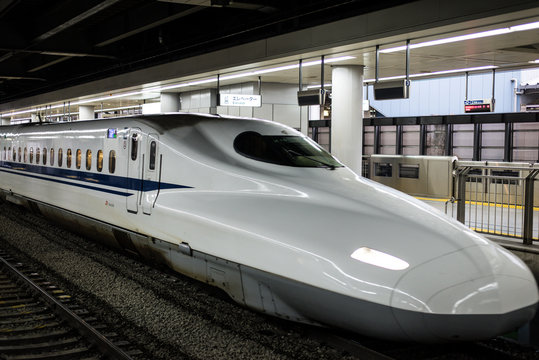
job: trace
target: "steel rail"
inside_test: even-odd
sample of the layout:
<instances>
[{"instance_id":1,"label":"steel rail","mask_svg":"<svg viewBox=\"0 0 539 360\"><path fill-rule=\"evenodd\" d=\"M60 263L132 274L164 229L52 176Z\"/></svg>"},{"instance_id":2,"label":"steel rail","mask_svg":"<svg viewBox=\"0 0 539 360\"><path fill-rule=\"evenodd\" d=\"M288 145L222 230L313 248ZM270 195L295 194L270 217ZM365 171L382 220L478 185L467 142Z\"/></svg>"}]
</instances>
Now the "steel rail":
<instances>
[{"instance_id":1,"label":"steel rail","mask_svg":"<svg viewBox=\"0 0 539 360\"><path fill-rule=\"evenodd\" d=\"M113 359L128 360L132 360L132 357L130 356L104 336L80 317L72 311L65 305L53 296L48 293L9 263L3 256L0 256L0 262L11 272L26 283L34 292L38 293L43 300L60 316L83 335L101 351L105 355Z\"/></svg>"}]
</instances>

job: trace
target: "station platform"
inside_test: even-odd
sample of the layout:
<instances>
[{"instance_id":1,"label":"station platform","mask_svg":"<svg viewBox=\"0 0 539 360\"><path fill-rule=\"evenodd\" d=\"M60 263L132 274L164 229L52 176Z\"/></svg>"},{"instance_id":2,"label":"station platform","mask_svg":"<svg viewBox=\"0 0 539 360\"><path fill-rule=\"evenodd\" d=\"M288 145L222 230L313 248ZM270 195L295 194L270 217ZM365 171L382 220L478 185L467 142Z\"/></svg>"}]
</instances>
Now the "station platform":
<instances>
[{"instance_id":1,"label":"station platform","mask_svg":"<svg viewBox=\"0 0 539 360\"><path fill-rule=\"evenodd\" d=\"M519 256L531 269L538 283L539 283L539 239L534 236L532 245L525 245L522 239L513 235L520 233L519 223L517 220L522 217L522 209L517 206L504 206L502 207L498 204L478 204L474 202L466 203L467 211L466 225ZM447 215L456 218L456 205L451 204L450 199L446 199L422 197L415 197L418 199ZM534 207L534 218L539 218L539 207ZM537 221L534 227L534 235L539 233ZM481 209L478 211L473 211L477 208Z\"/></svg>"}]
</instances>

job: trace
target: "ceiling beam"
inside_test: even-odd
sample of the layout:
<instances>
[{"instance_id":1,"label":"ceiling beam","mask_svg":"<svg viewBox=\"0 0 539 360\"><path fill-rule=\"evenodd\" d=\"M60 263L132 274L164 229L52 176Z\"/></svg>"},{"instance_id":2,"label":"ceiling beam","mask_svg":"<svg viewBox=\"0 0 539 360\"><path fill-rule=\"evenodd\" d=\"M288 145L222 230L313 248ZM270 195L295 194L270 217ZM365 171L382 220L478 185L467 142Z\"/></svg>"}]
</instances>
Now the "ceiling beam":
<instances>
[{"instance_id":1,"label":"ceiling beam","mask_svg":"<svg viewBox=\"0 0 539 360\"><path fill-rule=\"evenodd\" d=\"M162 25L186 16L188 16L204 9L204 6L196 6L189 9L167 17L141 27L132 30L109 39L101 42L95 45L97 47L103 47L124 39L148 30Z\"/></svg>"},{"instance_id":2,"label":"ceiling beam","mask_svg":"<svg viewBox=\"0 0 539 360\"><path fill-rule=\"evenodd\" d=\"M83 53L70 51L56 50L40 50L20 49L16 49L0 48L0 51L4 51L10 53L25 53L55 56L83 57L105 58L110 59L117 59L117 57L110 55L99 54Z\"/></svg>"},{"instance_id":3,"label":"ceiling beam","mask_svg":"<svg viewBox=\"0 0 539 360\"><path fill-rule=\"evenodd\" d=\"M47 39L81 22L90 17L115 4L121 0L106 0L88 10L82 13L63 23L35 38L32 42L34 43L38 43Z\"/></svg>"}]
</instances>

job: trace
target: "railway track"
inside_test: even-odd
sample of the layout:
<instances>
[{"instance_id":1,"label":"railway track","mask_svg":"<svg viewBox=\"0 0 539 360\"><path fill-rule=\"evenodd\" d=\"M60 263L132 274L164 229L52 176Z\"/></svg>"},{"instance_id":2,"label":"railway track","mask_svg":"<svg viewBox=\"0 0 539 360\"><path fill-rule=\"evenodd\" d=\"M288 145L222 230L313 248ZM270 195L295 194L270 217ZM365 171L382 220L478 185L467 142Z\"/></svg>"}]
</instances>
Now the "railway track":
<instances>
[{"instance_id":1,"label":"railway track","mask_svg":"<svg viewBox=\"0 0 539 360\"><path fill-rule=\"evenodd\" d=\"M72 302L69 296L28 267L16 261L4 250L0 250L0 359L16 360L24 359L135 359L141 352L132 348L129 343L118 339L116 334L107 332L107 327L99 322L88 311Z\"/></svg>"}]
</instances>

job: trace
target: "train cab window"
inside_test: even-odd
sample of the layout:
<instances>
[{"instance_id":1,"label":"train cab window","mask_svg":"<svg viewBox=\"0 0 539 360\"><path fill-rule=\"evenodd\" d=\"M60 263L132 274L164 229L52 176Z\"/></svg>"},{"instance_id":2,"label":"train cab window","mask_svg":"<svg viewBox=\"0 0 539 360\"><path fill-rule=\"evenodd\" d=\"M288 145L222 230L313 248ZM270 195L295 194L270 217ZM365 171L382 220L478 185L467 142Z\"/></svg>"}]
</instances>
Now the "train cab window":
<instances>
[{"instance_id":1,"label":"train cab window","mask_svg":"<svg viewBox=\"0 0 539 360\"><path fill-rule=\"evenodd\" d=\"M72 162L72 151L69 147L69 149L67 149L66 158L66 166L69 168L71 168Z\"/></svg>"},{"instance_id":2,"label":"train cab window","mask_svg":"<svg viewBox=\"0 0 539 360\"><path fill-rule=\"evenodd\" d=\"M40 147L36 148L36 164L40 165L39 164L41 159L40 156L40 148L38 148Z\"/></svg>"},{"instance_id":3,"label":"train cab window","mask_svg":"<svg viewBox=\"0 0 539 360\"><path fill-rule=\"evenodd\" d=\"M34 158L34 154L33 147L31 147L30 150L29 162L32 163L33 163Z\"/></svg>"},{"instance_id":4,"label":"train cab window","mask_svg":"<svg viewBox=\"0 0 539 360\"><path fill-rule=\"evenodd\" d=\"M78 149L76 151L76 168L79 169L80 169L81 165L81 151L82 150Z\"/></svg>"},{"instance_id":5,"label":"train cab window","mask_svg":"<svg viewBox=\"0 0 539 360\"><path fill-rule=\"evenodd\" d=\"M308 138L301 136L288 136L276 135L266 136L253 131L247 131L238 135L234 141L234 149L241 155L259 161L280 165L299 167L322 167L332 169L343 166L326 151L315 142Z\"/></svg>"},{"instance_id":6,"label":"train cab window","mask_svg":"<svg viewBox=\"0 0 539 360\"><path fill-rule=\"evenodd\" d=\"M98 150L96 162L97 171L100 172L102 171L103 167L103 152L102 150Z\"/></svg>"},{"instance_id":7,"label":"train cab window","mask_svg":"<svg viewBox=\"0 0 539 360\"><path fill-rule=\"evenodd\" d=\"M23 159L25 164L28 160L28 150L26 146L24 149L24 157Z\"/></svg>"},{"instance_id":8,"label":"train cab window","mask_svg":"<svg viewBox=\"0 0 539 360\"><path fill-rule=\"evenodd\" d=\"M135 161L137 159L138 151L138 134L133 134L131 140L131 160Z\"/></svg>"},{"instance_id":9,"label":"train cab window","mask_svg":"<svg viewBox=\"0 0 539 360\"><path fill-rule=\"evenodd\" d=\"M87 170L91 170L92 153L91 150L88 149L86 152L86 168Z\"/></svg>"},{"instance_id":10,"label":"train cab window","mask_svg":"<svg viewBox=\"0 0 539 360\"><path fill-rule=\"evenodd\" d=\"M155 170L156 154L157 146L156 141L151 141L150 146L149 168L149 170Z\"/></svg>"},{"instance_id":11,"label":"train cab window","mask_svg":"<svg viewBox=\"0 0 539 360\"><path fill-rule=\"evenodd\" d=\"M58 166L61 167L62 167L63 159L63 150L64 149L60 148L58 150Z\"/></svg>"},{"instance_id":12,"label":"train cab window","mask_svg":"<svg viewBox=\"0 0 539 360\"><path fill-rule=\"evenodd\" d=\"M43 165L46 165L47 163L47 148L43 148L43 157L42 162L43 160Z\"/></svg>"},{"instance_id":13,"label":"train cab window","mask_svg":"<svg viewBox=\"0 0 539 360\"><path fill-rule=\"evenodd\" d=\"M116 162L116 154L114 150L111 150L109 153L109 173L111 173L111 174L115 172Z\"/></svg>"}]
</instances>

